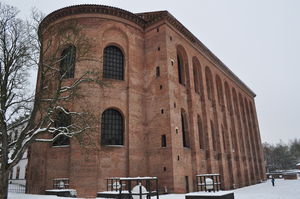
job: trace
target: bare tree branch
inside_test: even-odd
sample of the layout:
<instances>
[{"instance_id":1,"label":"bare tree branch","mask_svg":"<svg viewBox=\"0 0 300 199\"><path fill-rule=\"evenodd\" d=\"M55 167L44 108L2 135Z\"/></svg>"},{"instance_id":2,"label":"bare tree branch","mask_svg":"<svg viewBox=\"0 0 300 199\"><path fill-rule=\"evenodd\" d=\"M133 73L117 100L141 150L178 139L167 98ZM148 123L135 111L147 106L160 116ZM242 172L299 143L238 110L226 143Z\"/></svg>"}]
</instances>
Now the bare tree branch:
<instances>
[{"instance_id":1,"label":"bare tree branch","mask_svg":"<svg viewBox=\"0 0 300 199\"><path fill-rule=\"evenodd\" d=\"M33 20L25 22L17 17L18 11L16 8L0 3L0 117L0 199L7 198L7 183L8 175L11 169L19 162L30 145L35 142L54 143L63 136L68 138L75 137L81 142L84 138L83 134L93 128L88 121L93 116L88 116L88 112L84 110L68 110L65 106L67 102L81 96L77 92L82 84L92 82L101 86L104 85L99 78L99 72L95 71L89 71L79 76L66 81L70 74L70 69L74 63L70 64L64 64L69 55L62 52L69 46L74 46L74 62L76 63L87 60L93 60L89 53L92 46L90 41L82 32L81 27L77 24L75 20L61 25L59 29L55 28L51 28L47 29L47 39L43 40L41 33L38 39L38 26L43 18L42 14L36 10L32 11ZM29 70L35 68L39 68L39 77L37 89L34 96L27 91ZM16 138L13 138L12 131L20 124L27 124L20 131ZM67 116L68 119L64 119L58 118L60 114ZM61 120L65 120L70 123L64 125Z\"/></svg>"}]
</instances>

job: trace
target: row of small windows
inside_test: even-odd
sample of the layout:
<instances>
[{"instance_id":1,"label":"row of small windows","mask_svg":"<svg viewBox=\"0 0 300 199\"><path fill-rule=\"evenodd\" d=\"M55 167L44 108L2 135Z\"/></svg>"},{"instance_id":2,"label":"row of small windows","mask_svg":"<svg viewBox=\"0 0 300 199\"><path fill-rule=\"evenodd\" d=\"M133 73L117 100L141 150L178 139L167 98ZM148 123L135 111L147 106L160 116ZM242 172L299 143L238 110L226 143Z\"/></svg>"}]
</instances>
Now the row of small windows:
<instances>
[{"instance_id":1,"label":"row of small windows","mask_svg":"<svg viewBox=\"0 0 300 199\"><path fill-rule=\"evenodd\" d=\"M108 46L104 49L103 56L103 77L106 78L110 79L123 80L124 78L124 56L122 51L118 47L114 46ZM63 79L74 78L75 69L76 57L76 48L74 45L70 45L63 50L61 54L60 63L60 74Z\"/></svg>"},{"instance_id":2,"label":"row of small windows","mask_svg":"<svg viewBox=\"0 0 300 199\"><path fill-rule=\"evenodd\" d=\"M123 118L120 112L114 109L107 109L102 113L101 120L101 144L104 145L123 145L123 139L124 129ZM59 134L71 126L71 118L70 114L66 114L68 113L61 111L57 113L56 118L54 122L54 125L57 130L53 135L55 139L54 140L52 144L54 146L66 146L70 144L70 138L67 136L63 134Z\"/></svg>"}]
</instances>

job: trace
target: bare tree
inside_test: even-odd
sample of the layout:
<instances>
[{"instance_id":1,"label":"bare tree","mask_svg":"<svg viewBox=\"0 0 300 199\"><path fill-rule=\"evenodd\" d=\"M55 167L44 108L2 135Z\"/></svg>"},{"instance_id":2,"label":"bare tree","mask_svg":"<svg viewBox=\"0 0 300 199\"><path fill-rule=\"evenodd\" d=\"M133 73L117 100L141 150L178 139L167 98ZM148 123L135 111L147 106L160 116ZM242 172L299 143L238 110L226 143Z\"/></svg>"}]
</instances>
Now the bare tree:
<instances>
[{"instance_id":1,"label":"bare tree","mask_svg":"<svg viewBox=\"0 0 300 199\"><path fill-rule=\"evenodd\" d=\"M296 162L294 163L298 164L296 163L300 163L300 139L294 138L296 139L291 140L290 143L290 149L291 153L295 158Z\"/></svg>"},{"instance_id":2,"label":"bare tree","mask_svg":"<svg viewBox=\"0 0 300 199\"><path fill-rule=\"evenodd\" d=\"M74 100L78 96L76 92L82 83L91 81L99 83L99 81L94 77L99 75L94 71L85 72L78 77L66 81L66 79L74 76L74 64L88 58L91 47L89 40L83 33L79 25L74 21L63 24L59 30L52 28L47 29L47 33L38 35L41 37L37 40L38 30L37 25L41 18L39 13L34 12L34 22L26 23L17 17L18 11L14 7L0 3L0 100L0 162L1 166L0 177L0 199L6 199L8 190L8 176L10 171L19 161L29 146L34 142L54 142L75 136L82 137L82 133L90 128L88 118L85 111L76 111L68 110L65 106L70 100ZM28 83L28 76L29 68L39 66L38 82L36 89L35 95L30 94L27 89ZM14 125L13 121L18 117L20 122L27 122L27 124L22 130L16 139L11 138L10 130ZM47 39L42 39L43 35L46 35Z\"/></svg>"},{"instance_id":3,"label":"bare tree","mask_svg":"<svg viewBox=\"0 0 300 199\"><path fill-rule=\"evenodd\" d=\"M294 149L295 145L292 144L296 142L296 140L295 140L288 145L281 141L279 143L275 144L263 143L264 155L267 165L266 164L267 168L268 171L283 170L294 169L297 163L296 154L295 156Z\"/></svg>"}]
</instances>

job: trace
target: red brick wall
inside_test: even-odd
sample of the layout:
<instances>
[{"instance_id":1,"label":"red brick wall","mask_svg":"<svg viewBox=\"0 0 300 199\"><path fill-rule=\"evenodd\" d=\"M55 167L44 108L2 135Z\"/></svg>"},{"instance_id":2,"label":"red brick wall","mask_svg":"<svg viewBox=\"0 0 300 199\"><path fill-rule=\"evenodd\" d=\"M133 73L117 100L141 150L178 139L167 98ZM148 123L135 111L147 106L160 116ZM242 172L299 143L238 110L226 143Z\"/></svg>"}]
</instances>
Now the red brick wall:
<instances>
[{"instance_id":1,"label":"red brick wall","mask_svg":"<svg viewBox=\"0 0 300 199\"><path fill-rule=\"evenodd\" d=\"M31 187L37 187L41 191L52 188L52 178L70 178L70 187L76 189L80 197L95 197L96 192L106 190L106 178L122 176L155 176L159 178L160 189L167 188L169 192L182 193L186 191L186 175L189 181L189 191L195 191L195 175L207 173L220 173L224 190L260 182L265 177L260 138L255 108L254 96L237 83L234 78L224 71L200 49L166 21L159 21L144 29L131 21L115 16L100 14L78 14L64 17L50 23L49 27L55 25L58 29L62 23L70 19L76 20L79 25L83 27L84 34L92 40L94 47L90 53L91 60L85 60L75 64L75 79L88 70L98 71L102 74L102 59L103 49L108 45L117 45L123 51L125 58L125 76L124 81L102 79L108 86L100 87L93 83L82 85L79 91L82 97L68 105L74 111L88 110L96 117L96 121L100 121L103 111L112 107L120 111L124 118L124 146L119 147L105 146L100 146L100 123L95 122L93 130L89 132L96 142L96 147L83 148L73 139L69 147L60 147L54 148L47 144L33 144L29 166L29 177L32 181ZM183 147L181 116L183 109L187 118L190 148ZM186 75L186 84L182 85L178 83L177 53L182 54ZM212 99L208 99L205 70L207 66L212 73ZM199 93L195 91L193 63L199 62L201 75L199 75ZM203 132L207 137L199 137L197 115L202 119ZM161 147L161 135L166 135L167 147ZM204 139L205 147L200 150L199 139ZM225 81L228 86L230 99L225 94ZM156 67L160 67L160 76L156 77ZM212 134L211 121L214 125L214 138ZM233 89L237 94L237 99L233 98ZM216 86L217 77L221 88ZM223 98L218 97L220 91ZM237 101L237 108L233 105ZM215 143L216 149L212 150Z\"/></svg>"}]
</instances>

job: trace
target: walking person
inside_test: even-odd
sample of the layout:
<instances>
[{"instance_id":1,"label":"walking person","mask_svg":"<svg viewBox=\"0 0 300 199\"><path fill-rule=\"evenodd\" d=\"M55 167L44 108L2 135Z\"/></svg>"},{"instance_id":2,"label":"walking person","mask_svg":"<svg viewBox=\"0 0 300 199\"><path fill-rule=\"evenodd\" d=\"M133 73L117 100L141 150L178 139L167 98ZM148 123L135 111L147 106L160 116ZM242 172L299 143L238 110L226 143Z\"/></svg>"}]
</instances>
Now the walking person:
<instances>
[{"instance_id":1,"label":"walking person","mask_svg":"<svg viewBox=\"0 0 300 199\"><path fill-rule=\"evenodd\" d=\"M272 182L272 186L275 186L275 179L276 178L272 177L271 182Z\"/></svg>"}]
</instances>

